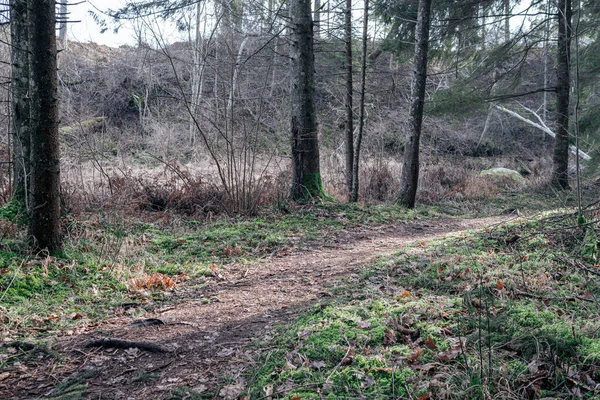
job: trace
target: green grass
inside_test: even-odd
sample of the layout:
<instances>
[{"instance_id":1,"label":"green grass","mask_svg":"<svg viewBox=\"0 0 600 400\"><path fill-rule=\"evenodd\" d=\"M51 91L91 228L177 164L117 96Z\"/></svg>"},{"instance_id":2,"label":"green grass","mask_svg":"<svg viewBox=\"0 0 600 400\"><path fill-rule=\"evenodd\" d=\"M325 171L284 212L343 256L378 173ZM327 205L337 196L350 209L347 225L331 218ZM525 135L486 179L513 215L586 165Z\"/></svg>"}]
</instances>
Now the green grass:
<instances>
[{"instance_id":1,"label":"green grass","mask_svg":"<svg viewBox=\"0 0 600 400\"><path fill-rule=\"evenodd\" d=\"M331 289L333 302L318 306L281 331L275 351L262 354L258 367L250 376L249 397L256 398L267 388L273 388L276 398L378 398L435 398L468 399L489 398L516 399L532 397L570 397L575 390L585 398L596 398L595 382L600 382L600 320L597 299L600 295L597 252L582 251L598 245L598 223L579 227L577 216L548 213L528 221L404 249L391 257L386 257L357 277ZM592 274L573 266L571 261L588 267ZM598 214L595 210L586 216L588 222Z\"/></svg>"},{"instance_id":2,"label":"green grass","mask_svg":"<svg viewBox=\"0 0 600 400\"><path fill-rule=\"evenodd\" d=\"M29 256L23 228L4 241L6 247L0 254L0 316L4 338L34 338L40 335L54 335L59 330L72 330L79 326L96 322L112 314L126 312L140 317L150 307L174 297L169 291L130 291L128 285L129 280L159 272L175 279L185 278L187 286L202 286L212 273L212 268L227 268L229 272L269 255L299 247L315 242L319 243L342 230L364 225L380 225L400 220L425 218L426 212L420 214L400 208L383 206L371 207L327 203L320 206L298 207L286 213L269 210L254 218L225 218L205 223L187 220L167 224L126 218L117 214L99 213L64 220L66 235L64 252L59 257ZM13 204L8 204L0 213L8 221L17 217Z\"/></svg>"}]
</instances>

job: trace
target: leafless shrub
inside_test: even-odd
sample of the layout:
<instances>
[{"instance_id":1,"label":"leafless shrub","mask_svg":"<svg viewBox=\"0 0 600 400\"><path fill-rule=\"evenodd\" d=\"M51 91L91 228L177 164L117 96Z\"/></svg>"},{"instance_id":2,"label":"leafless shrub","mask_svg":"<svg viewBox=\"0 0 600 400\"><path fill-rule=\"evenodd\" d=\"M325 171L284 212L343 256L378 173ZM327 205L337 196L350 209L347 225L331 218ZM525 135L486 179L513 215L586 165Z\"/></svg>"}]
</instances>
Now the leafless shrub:
<instances>
[{"instance_id":1,"label":"leafless shrub","mask_svg":"<svg viewBox=\"0 0 600 400\"><path fill-rule=\"evenodd\" d=\"M362 198L366 201L372 201L374 200L384 202L394 201L397 189L398 189L398 175L394 174L388 161L382 159L378 159L366 167L363 173Z\"/></svg>"}]
</instances>

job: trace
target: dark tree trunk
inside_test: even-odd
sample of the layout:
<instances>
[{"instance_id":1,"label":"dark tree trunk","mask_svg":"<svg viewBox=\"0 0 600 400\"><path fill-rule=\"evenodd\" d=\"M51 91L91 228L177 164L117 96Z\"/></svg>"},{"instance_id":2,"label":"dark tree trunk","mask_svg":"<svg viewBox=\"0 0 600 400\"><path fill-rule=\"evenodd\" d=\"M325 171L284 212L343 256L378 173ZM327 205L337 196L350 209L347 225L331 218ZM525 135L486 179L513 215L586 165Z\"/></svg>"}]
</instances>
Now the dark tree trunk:
<instances>
[{"instance_id":1,"label":"dark tree trunk","mask_svg":"<svg viewBox=\"0 0 600 400\"><path fill-rule=\"evenodd\" d=\"M363 34L362 37L361 72L359 110L358 127L354 151L353 176L351 197L350 202L358 202L359 178L359 169L360 153L364 127L365 118L364 114L365 106L366 69L367 67L367 50L368 30L369 0L364 0Z\"/></svg>"},{"instance_id":2,"label":"dark tree trunk","mask_svg":"<svg viewBox=\"0 0 600 400\"><path fill-rule=\"evenodd\" d=\"M556 108L556 119L557 123L555 147L554 151L552 183L555 187L562 189L569 189L568 171L569 153L569 112L570 90L570 55L571 33L571 17L572 13L571 0L558 0L558 25L557 78L556 91L557 95Z\"/></svg>"},{"instance_id":3,"label":"dark tree trunk","mask_svg":"<svg viewBox=\"0 0 600 400\"><path fill-rule=\"evenodd\" d=\"M60 159L59 154L57 76L57 53L55 24L56 16L54 0L29 0L29 13L31 28L29 33L30 51L30 61L31 135L31 208L29 222L29 233L33 240L35 249L46 249L50 252L59 251L62 246L60 234Z\"/></svg>"},{"instance_id":4,"label":"dark tree trunk","mask_svg":"<svg viewBox=\"0 0 600 400\"><path fill-rule=\"evenodd\" d=\"M413 208L415 204L419 173L419 162L420 140L423 116L424 100L426 85L431 6L432 0L420 0L418 10L414 64L413 76L411 86L411 104L409 114L410 131L407 143L405 147L398 202L405 207Z\"/></svg>"},{"instance_id":5,"label":"dark tree trunk","mask_svg":"<svg viewBox=\"0 0 600 400\"><path fill-rule=\"evenodd\" d=\"M346 188L349 195L352 191L354 152L354 125L353 120L354 116L353 111L353 66L352 43L352 0L346 0L345 19L345 39L346 61L346 96L345 100L346 114L346 132L345 136L346 164Z\"/></svg>"},{"instance_id":6,"label":"dark tree trunk","mask_svg":"<svg viewBox=\"0 0 600 400\"><path fill-rule=\"evenodd\" d=\"M13 198L28 205L30 166L30 114L29 91L29 79L28 24L27 0L12 0L10 4L11 22L12 57L12 87L13 155Z\"/></svg>"},{"instance_id":7,"label":"dark tree trunk","mask_svg":"<svg viewBox=\"0 0 600 400\"><path fill-rule=\"evenodd\" d=\"M314 84L314 60L313 37L310 0L291 0L290 5L292 77L291 88L291 141L292 163L292 180L291 199L296 200L304 200L323 196L323 191L320 170L316 112L314 98L315 89Z\"/></svg>"}]
</instances>

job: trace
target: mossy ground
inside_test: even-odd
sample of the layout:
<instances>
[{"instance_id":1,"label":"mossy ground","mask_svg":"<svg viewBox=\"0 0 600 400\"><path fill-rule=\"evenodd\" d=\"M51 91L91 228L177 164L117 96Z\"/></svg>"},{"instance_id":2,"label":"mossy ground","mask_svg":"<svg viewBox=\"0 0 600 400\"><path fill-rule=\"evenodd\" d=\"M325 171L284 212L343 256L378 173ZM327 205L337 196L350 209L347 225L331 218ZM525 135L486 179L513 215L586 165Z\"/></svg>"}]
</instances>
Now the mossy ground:
<instances>
[{"instance_id":1,"label":"mossy ground","mask_svg":"<svg viewBox=\"0 0 600 400\"><path fill-rule=\"evenodd\" d=\"M299 399L322 398L340 399L363 398L463 399L492 398L512 399L533 398L597 398L600 379L599 297L600 293L598 254L598 210L587 212L585 226L572 214L540 215L527 220L433 243L422 243L385 258L358 276L331 290L333 302L315 308L283 330L275 350L264 354L259 367L250 377L249 398L273 392L272 398Z\"/></svg>"},{"instance_id":2,"label":"mossy ground","mask_svg":"<svg viewBox=\"0 0 600 400\"><path fill-rule=\"evenodd\" d=\"M63 222L66 231L65 250L60 256L30 255L25 241L26 231L10 221L18 218L11 203L1 214L8 217L1 222L12 233L3 239L0 255L0 317L3 337L13 339L55 334L58 329L68 329L91 323L123 311L122 304L137 304L127 311L142 315L151 304L170 301L171 292L163 290L132 291L128 285L131 278L139 278L158 272L186 285L202 286L214 273L215 268L240 268L263 257L289 251L312 242L321 242L323 238L345 229L391 223L398 220L424 218L414 212L387 206L365 207L327 203L319 206L301 207L289 205L283 210L271 210L256 217L223 218L213 222L176 219L165 222L167 213L151 222L115 214L101 213L65 218Z\"/></svg>"},{"instance_id":3,"label":"mossy ground","mask_svg":"<svg viewBox=\"0 0 600 400\"><path fill-rule=\"evenodd\" d=\"M248 377L250 399L273 390L272 397L307 398L318 396L337 398L366 396L370 398L437 396L476 398L492 393L507 397L535 393L563 393L574 388L572 373L588 381L583 391L598 379L594 373L600 354L600 341L594 332L597 317L595 281L578 269L568 268L556 260L573 259L595 272L597 250L595 224L585 229L569 218L555 217L486 232L407 249L330 289L334 301L307 314L282 333L275 349L262 352L261 368ZM51 350L51 337L75 334L111 317L125 315L137 318L164 304L187 299L176 295L180 287L202 286L219 271L239 268L270 255L287 253L291 249L324 244L343 231L410 220L432 219L453 214L482 215L505 213L515 208L524 211L572 204L574 200L542 192L521 193L503 192L501 197L408 210L392 206L358 206L327 202L317 205L282 204L279 208L266 210L254 217L219 218L214 221L196 221L165 212L135 216L104 212L64 217L65 249L59 256L31 255L26 244L26 231L13 204L0 209L1 246L0 259L0 314L2 341L21 340L39 344L36 353L15 354L0 348L0 366L9 372ZM132 290L129 280L161 272L179 284L175 290ZM509 245L506 240L516 235L520 238Z\"/></svg>"}]
</instances>

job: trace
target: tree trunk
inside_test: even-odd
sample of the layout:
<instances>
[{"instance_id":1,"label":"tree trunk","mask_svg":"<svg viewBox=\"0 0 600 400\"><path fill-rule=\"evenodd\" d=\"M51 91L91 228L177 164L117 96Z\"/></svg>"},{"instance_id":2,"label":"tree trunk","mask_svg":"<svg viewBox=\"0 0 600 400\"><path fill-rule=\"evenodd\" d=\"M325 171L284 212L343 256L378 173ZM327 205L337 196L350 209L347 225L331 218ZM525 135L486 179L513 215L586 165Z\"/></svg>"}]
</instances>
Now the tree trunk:
<instances>
[{"instance_id":1,"label":"tree trunk","mask_svg":"<svg viewBox=\"0 0 600 400\"><path fill-rule=\"evenodd\" d=\"M11 0L11 17L12 63L12 102L13 140L13 199L28 205L30 169L30 113L29 90L29 78L28 23L27 0Z\"/></svg>"},{"instance_id":2,"label":"tree trunk","mask_svg":"<svg viewBox=\"0 0 600 400\"><path fill-rule=\"evenodd\" d=\"M353 172L352 189L350 201L353 202L358 202L359 178L359 168L360 154L365 118L364 114L365 106L366 69L367 67L367 52L368 30L369 0L364 0L364 7L362 45L361 72L359 110L358 129L355 144L354 153Z\"/></svg>"},{"instance_id":3,"label":"tree trunk","mask_svg":"<svg viewBox=\"0 0 600 400\"><path fill-rule=\"evenodd\" d=\"M555 147L554 151L552 183L555 187L562 189L569 189L568 171L569 149L569 116L570 84L570 54L571 32L571 17L572 13L571 0L558 0L558 31L557 72L557 79L556 90L557 94L556 109L556 119L557 123Z\"/></svg>"},{"instance_id":4,"label":"tree trunk","mask_svg":"<svg viewBox=\"0 0 600 400\"><path fill-rule=\"evenodd\" d=\"M315 0L314 21L314 34L315 38L320 38L321 32L321 0Z\"/></svg>"},{"instance_id":5,"label":"tree trunk","mask_svg":"<svg viewBox=\"0 0 600 400\"><path fill-rule=\"evenodd\" d=\"M292 165L292 180L291 199L296 200L304 200L323 196L323 191L320 170L316 112L315 105L313 33L312 29L311 0L292 0L290 4L292 81L291 86L291 143Z\"/></svg>"},{"instance_id":6,"label":"tree trunk","mask_svg":"<svg viewBox=\"0 0 600 400\"><path fill-rule=\"evenodd\" d=\"M345 149L346 151L346 185L347 193L350 194L352 190L354 154L354 125L353 120L354 116L353 111L353 66L352 43L352 0L346 0L345 19L345 32L346 78L346 95L345 99L346 117Z\"/></svg>"},{"instance_id":7,"label":"tree trunk","mask_svg":"<svg viewBox=\"0 0 600 400\"><path fill-rule=\"evenodd\" d=\"M206 25L201 23L203 2L199 2L196 7L195 36L193 42L193 64L191 90L190 113L189 127L190 141L191 147L195 146L196 129L195 121L203 87L205 64L203 54L203 33L202 28Z\"/></svg>"},{"instance_id":8,"label":"tree trunk","mask_svg":"<svg viewBox=\"0 0 600 400\"><path fill-rule=\"evenodd\" d=\"M62 246L60 234L60 166L58 124L59 120L57 87L57 53L55 24L56 16L54 0L29 0L29 15L32 28L29 33L31 78L30 83L31 113L31 209L29 221L29 233L33 240L35 249L46 249L51 253L60 250Z\"/></svg>"},{"instance_id":9,"label":"tree trunk","mask_svg":"<svg viewBox=\"0 0 600 400\"><path fill-rule=\"evenodd\" d=\"M407 143L405 147L398 202L402 205L409 208L414 208L418 183L419 169L419 155L420 139L423 117L424 99L426 86L430 20L431 8L432 0L419 0L417 23L414 66L411 88L411 104L409 114L410 131Z\"/></svg>"}]
</instances>

